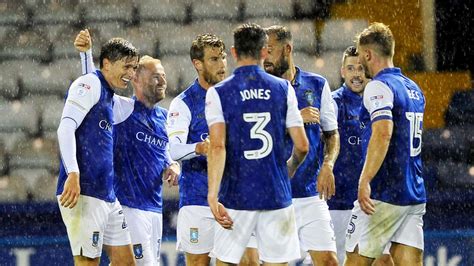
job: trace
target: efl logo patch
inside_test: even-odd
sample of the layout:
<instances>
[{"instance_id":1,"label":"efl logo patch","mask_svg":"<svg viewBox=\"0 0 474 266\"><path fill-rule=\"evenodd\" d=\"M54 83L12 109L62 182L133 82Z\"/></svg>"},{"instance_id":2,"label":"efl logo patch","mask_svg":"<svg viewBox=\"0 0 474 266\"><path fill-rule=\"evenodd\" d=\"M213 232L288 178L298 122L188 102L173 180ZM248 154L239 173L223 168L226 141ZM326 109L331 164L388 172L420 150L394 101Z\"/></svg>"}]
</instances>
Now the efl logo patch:
<instances>
[{"instance_id":1,"label":"efl logo patch","mask_svg":"<svg viewBox=\"0 0 474 266\"><path fill-rule=\"evenodd\" d=\"M371 102L373 100L378 100L383 99L383 95L378 95L374 96L371 96L370 98Z\"/></svg>"},{"instance_id":2,"label":"efl logo patch","mask_svg":"<svg viewBox=\"0 0 474 266\"><path fill-rule=\"evenodd\" d=\"M142 245L140 244L135 244L137 245L133 245L133 249L135 257L135 259L142 259L143 257L143 252Z\"/></svg>"},{"instance_id":3,"label":"efl logo patch","mask_svg":"<svg viewBox=\"0 0 474 266\"><path fill-rule=\"evenodd\" d=\"M179 116L179 112L173 112L168 115L172 118L175 117L177 117Z\"/></svg>"},{"instance_id":4,"label":"efl logo patch","mask_svg":"<svg viewBox=\"0 0 474 266\"><path fill-rule=\"evenodd\" d=\"M79 83L78 86L78 90L77 92L79 96L83 96L87 94L90 91L91 87L87 84L83 83Z\"/></svg>"},{"instance_id":5,"label":"efl logo patch","mask_svg":"<svg viewBox=\"0 0 474 266\"><path fill-rule=\"evenodd\" d=\"M198 228L190 228L190 242L193 243L198 243L199 234L198 232Z\"/></svg>"},{"instance_id":6,"label":"efl logo patch","mask_svg":"<svg viewBox=\"0 0 474 266\"><path fill-rule=\"evenodd\" d=\"M90 85L83 83L79 83L78 86L82 87L88 90L92 89L91 88Z\"/></svg>"},{"instance_id":7,"label":"efl logo patch","mask_svg":"<svg viewBox=\"0 0 474 266\"><path fill-rule=\"evenodd\" d=\"M98 231L94 231L92 235L92 245L93 247L97 247L98 246L99 238L99 233Z\"/></svg>"}]
</instances>

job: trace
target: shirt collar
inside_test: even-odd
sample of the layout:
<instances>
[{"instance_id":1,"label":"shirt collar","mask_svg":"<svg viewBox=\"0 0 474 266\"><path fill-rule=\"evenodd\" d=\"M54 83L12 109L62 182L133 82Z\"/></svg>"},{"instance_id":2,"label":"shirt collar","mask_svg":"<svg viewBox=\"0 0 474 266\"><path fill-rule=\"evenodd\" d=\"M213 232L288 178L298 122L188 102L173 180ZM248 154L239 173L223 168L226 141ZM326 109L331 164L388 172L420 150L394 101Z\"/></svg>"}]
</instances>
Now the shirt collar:
<instances>
[{"instance_id":1,"label":"shirt collar","mask_svg":"<svg viewBox=\"0 0 474 266\"><path fill-rule=\"evenodd\" d=\"M292 86L294 86L295 87L300 85L301 81L301 70L300 68L295 66L296 70L295 76L294 77L292 81L291 82Z\"/></svg>"},{"instance_id":2,"label":"shirt collar","mask_svg":"<svg viewBox=\"0 0 474 266\"><path fill-rule=\"evenodd\" d=\"M381 75L386 74L401 74L401 69L396 67L391 67L393 68L385 68L383 69L373 77L375 78Z\"/></svg>"}]
</instances>

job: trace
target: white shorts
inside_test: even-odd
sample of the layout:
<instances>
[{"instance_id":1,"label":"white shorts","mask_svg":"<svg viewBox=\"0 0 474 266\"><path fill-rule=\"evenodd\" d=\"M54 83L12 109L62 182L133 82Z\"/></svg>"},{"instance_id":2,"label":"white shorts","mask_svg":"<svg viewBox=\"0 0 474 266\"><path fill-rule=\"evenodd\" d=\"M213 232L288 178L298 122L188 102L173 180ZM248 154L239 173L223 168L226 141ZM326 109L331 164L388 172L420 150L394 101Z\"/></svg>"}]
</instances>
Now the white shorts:
<instances>
[{"instance_id":1,"label":"white shorts","mask_svg":"<svg viewBox=\"0 0 474 266\"><path fill-rule=\"evenodd\" d=\"M73 256L77 256L81 255L90 258L96 258L101 256L103 245L114 246L120 246L129 245L131 241L129 230L120 204L117 200L112 203L92 197L80 195L76 206L72 209L63 207L59 204L61 215L67 231ZM59 203L59 195L57 198Z\"/></svg>"},{"instance_id":2,"label":"white shorts","mask_svg":"<svg viewBox=\"0 0 474 266\"><path fill-rule=\"evenodd\" d=\"M185 206L181 207L178 214L177 227L177 250L192 254L207 254L212 250L214 243L214 229L217 224L209 207L193 205L191 206Z\"/></svg>"},{"instance_id":3,"label":"white shorts","mask_svg":"<svg viewBox=\"0 0 474 266\"><path fill-rule=\"evenodd\" d=\"M328 251L337 252L336 245L336 238L334 233L334 229L327 203L318 196L313 197L299 198L293 198L293 204L295 207L296 220L300 244L303 251Z\"/></svg>"},{"instance_id":4,"label":"white shorts","mask_svg":"<svg viewBox=\"0 0 474 266\"><path fill-rule=\"evenodd\" d=\"M376 212L372 215L367 215L361 210L358 201L354 202L354 207L347 231L346 240L346 252L353 252L356 246L359 245L359 254L372 258L377 258L383 254L389 254L389 249L392 242L398 243L417 248L421 250L424 250L423 227L423 216L425 212L425 204L402 206L394 205L376 200L373 200ZM383 225L382 230L379 226Z\"/></svg>"},{"instance_id":5,"label":"white shorts","mask_svg":"<svg viewBox=\"0 0 474 266\"><path fill-rule=\"evenodd\" d=\"M152 265L154 266L159 265L160 259L160 248L162 236L162 214L156 212L146 211L134 208L130 208L126 206L123 206L123 210L129 227L131 237L131 241L137 265Z\"/></svg>"},{"instance_id":6,"label":"white shorts","mask_svg":"<svg viewBox=\"0 0 474 266\"><path fill-rule=\"evenodd\" d=\"M345 242L347 230L348 225L351 217L352 211L350 210L330 210L331 218L333 222L336 239L337 254L338 260L342 266L345 258Z\"/></svg>"},{"instance_id":7,"label":"white shorts","mask_svg":"<svg viewBox=\"0 0 474 266\"><path fill-rule=\"evenodd\" d=\"M255 233L258 248L259 260L270 263L279 263L288 262L300 258L300 251L297 234L297 231L293 205L286 207L286 208L268 211L248 211L228 209L227 210L234 223L232 230L225 229L217 224L215 231L215 245L211 253L211 257L215 257L224 262L238 264L245 250L249 243L252 233Z\"/></svg>"}]
</instances>

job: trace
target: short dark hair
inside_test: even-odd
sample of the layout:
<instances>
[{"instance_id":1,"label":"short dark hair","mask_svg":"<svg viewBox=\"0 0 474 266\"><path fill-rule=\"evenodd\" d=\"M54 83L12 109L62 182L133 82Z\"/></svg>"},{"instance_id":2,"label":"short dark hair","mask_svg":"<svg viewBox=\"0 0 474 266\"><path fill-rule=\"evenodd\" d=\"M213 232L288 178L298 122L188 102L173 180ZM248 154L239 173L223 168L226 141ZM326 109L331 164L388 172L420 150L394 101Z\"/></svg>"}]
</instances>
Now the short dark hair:
<instances>
[{"instance_id":1,"label":"short dark hair","mask_svg":"<svg viewBox=\"0 0 474 266\"><path fill-rule=\"evenodd\" d=\"M358 57L358 53L357 50L355 46L351 46L347 47L343 54L342 61L342 65L344 66L345 61L347 57Z\"/></svg>"},{"instance_id":2,"label":"short dark hair","mask_svg":"<svg viewBox=\"0 0 474 266\"><path fill-rule=\"evenodd\" d=\"M388 26L382 23L377 22L370 24L368 28L364 29L357 37L357 45L359 46L368 45L373 47L380 56L389 57L393 56L394 54L395 43L393 35L391 31Z\"/></svg>"},{"instance_id":3,"label":"short dark hair","mask_svg":"<svg viewBox=\"0 0 474 266\"><path fill-rule=\"evenodd\" d=\"M196 37L193 41L190 50L190 54L191 60L197 59L198 60L203 61L204 57L204 51L206 47L214 48L218 48L222 51L226 50L225 49L225 45L223 41L215 35L213 34L201 34Z\"/></svg>"},{"instance_id":4,"label":"short dark hair","mask_svg":"<svg viewBox=\"0 0 474 266\"><path fill-rule=\"evenodd\" d=\"M133 46L130 42L122 38L113 38L109 40L102 46L100 56L100 68L104 67L103 66L103 59L107 59L113 62L120 60L123 58L138 57L139 55L138 49Z\"/></svg>"},{"instance_id":5,"label":"short dark hair","mask_svg":"<svg viewBox=\"0 0 474 266\"><path fill-rule=\"evenodd\" d=\"M292 40L292 35L290 30L284 26L278 25L274 25L267 28L265 28L266 34L270 36L271 35L275 35L278 42L291 42Z\"/></svg>"},{"instance_id":6,"label":"short dark hair","mask_svg":"<svg viewBox=\"0 0 474 266\"><path fill-rule=\"evenodd\" d=\"M267 36L264 29L260 26L253 23L243 24L239 26L233 31L234 41L234 46L236 50L238 57L249 57L257 59L260 59L260 52L262 48L266 45L267 40Z\"/></svg>"}]
</instances>

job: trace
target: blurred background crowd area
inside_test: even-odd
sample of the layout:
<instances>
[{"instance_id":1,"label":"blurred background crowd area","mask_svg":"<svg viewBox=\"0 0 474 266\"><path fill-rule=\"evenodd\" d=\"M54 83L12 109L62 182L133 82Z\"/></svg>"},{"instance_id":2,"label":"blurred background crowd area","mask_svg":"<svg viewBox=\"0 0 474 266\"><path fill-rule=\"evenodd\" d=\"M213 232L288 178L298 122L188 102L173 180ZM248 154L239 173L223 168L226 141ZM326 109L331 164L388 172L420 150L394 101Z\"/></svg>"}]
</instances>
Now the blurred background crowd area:
<instances>
[{"instance_id":1,"label":"blurred background crowd area","mask_svg":"<svg viewBox=\"0 0 474 266\"><path fill-rule=\"evenodd\" d=\"M208 32L216 34L224 40L228 55L228 72L236 66L228 51L232 44L232 29L244 22L254 22L263 26L278 24L289 26L293 34L296 64L306 70L326 76L333 91L341 86L340 69L342 53L347 46L353 44L354 36L371 22L378 21L389 24L396 38L395 65L399 67L420 85L428 99L424 121L423 146L426 185L431 203L440 206L457 205L470 208L465 198L473 199L474 171L474 93L472 89L473 51L472 10L467 1L450 1L420 0L416 1L336 0L142 0L138 1L96 0L0 0L0 202L54 201L59 161L56 132L63 105L64 97L70 83L81 74L79 56L73 46L74 37L82 29L89 28L93 41L93 53L97 63L101 44L112 37L119 36L130 40L141 52L161 59L166 71L168 83L167 98L160 104L167 107L171 99L188 86L197 76L189 57L189 48L192 41L198 34ZM165 197L177 197L176 190L165 193Z\"/></svg>"}]
</instances>

